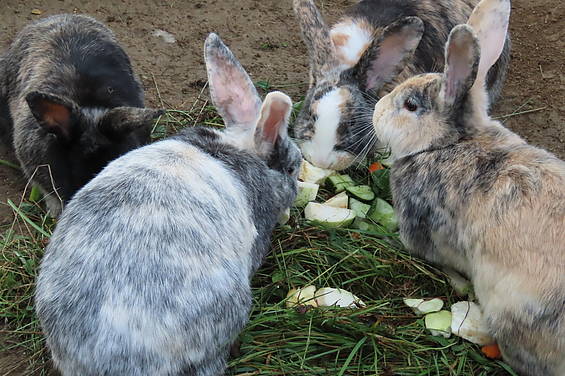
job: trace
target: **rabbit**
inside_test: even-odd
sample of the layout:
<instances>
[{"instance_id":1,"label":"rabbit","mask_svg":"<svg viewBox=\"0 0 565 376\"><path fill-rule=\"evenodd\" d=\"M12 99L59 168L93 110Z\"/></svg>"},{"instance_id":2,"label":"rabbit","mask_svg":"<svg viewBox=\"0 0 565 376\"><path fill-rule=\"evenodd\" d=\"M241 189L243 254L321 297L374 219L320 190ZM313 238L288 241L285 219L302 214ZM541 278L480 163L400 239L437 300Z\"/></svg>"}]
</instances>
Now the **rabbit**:
<instances>
[{"instance_id":1,"label":"rabbit","mask_svg":"<svg viewBox=\"0 0 565 376\"><path fill-rule=\"evenodd\" d=\"M343 170L377 151L377 140L372 129L371 120L372 111L377 100L407 78L420 73L441 71L443 67L443 46L452 27L465 22L478 0L361 0L350 8L343 17L331 29L326 26L312 0L294 0L294 8L310 58L310 84L300 112L293 126L292 130L306 160L319 167L337 170ZM501 57L489 73L488 83L490 103L494 103L500 93L505 77L510 54L510 43L508 39Z\"/></svg>"},{"instance_id":2,"label":"rabbit","mask_svg":"<svg viewBox=\"0 0 565 376\"><path fill-rule=\"evenodd\" d=\"M226 125L225 131L204 127L188 128L169 138L132 151L112 162L74 196L61 216L41 263L35 299L37 312L56 366L64 375L219 375L224 373L229 346L247 322L252 303L250 280L269 250L271 233L281 213L292 205L297 193L297 177L302 158L299 149L287 135L287 125L292 106L290 98L281 92L270 92L262 103L251 80L234 56L217 35L211 33L205 41L205 54L211 97Z\"/></svg>"},{"instance_id":3,"label":"rabbit","mask_svg":"<svg viewBox=\"0 0 565 376\"><path fill-rule=\"evenodd\" d=\"M449 274L460 275L470 278L483 311L486 325L500 347L505 361L521 375L563 376L565 370L565 163L550 153L529 144L488 115L487 72L500 56L504 47L510 13L510 0L481 0L466 25L457 25L451 32L445 48L445 68L443 73L422 74L408 79L378 101L374 110L373 121L375 133L379 140L390 147L392 162L390 181L395 211L399 221L400 237L409 252L446 268Z\"/></svg>"},{"instance_id":4,"label":"rabbit","mask_svg":"<svg viewBox=\"0 0 565 376\"><path fill-rule=\"evenodd\" d=\"M144 108L144 95L142 87L131 66L129 58L119 45L113 33L102 24L90 17L79 15L55 15L30 24L20 31L9 48L0 59L0 124L5 143L12 145L25 176L34 182L46 196L46 204L51 215L58 216L65 202L111 160L148 142L154 119L162 115L164 111Z\"/></svg>"}]
</instances>

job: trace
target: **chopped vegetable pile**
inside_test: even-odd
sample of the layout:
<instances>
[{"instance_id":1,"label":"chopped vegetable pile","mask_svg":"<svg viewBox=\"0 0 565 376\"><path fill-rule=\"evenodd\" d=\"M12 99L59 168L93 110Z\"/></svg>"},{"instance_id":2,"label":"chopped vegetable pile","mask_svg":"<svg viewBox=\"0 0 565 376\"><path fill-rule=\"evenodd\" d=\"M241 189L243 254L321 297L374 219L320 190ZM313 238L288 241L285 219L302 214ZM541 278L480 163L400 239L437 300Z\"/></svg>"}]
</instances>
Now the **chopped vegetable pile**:
<instances>
[{"instance_id":1,"label":"chopped vegetable pile","mask_svg":"<svg viewBox=\"0 0 565 376\"><path fill-rule=\"evenodd\" d=\"M304 208L304 217L308 220L319 225L332 228L345 227L352 227L363 231L388 232L395 232L398 228L398 223L393 208L389 202L391 198L388 183L388 170L379 164L370 168L372 179L372 186L366 185L358 185L348 174L338 174L334 171L316 167L304 160L301 166L298 185L299 191L294 207ZM324 203L316 202L320 186L324 184L336 193Z\"/></svg>"},{"instance_id":2,"label":"chopped vegetable pile","mask_svg":"<svg viewBox=\"0 0 565 376\"><path fill-rule=\"evenodd\" d=\"M417 315L425 315L425 326L433 335L448 338L453 334L481 346L494 344L495 340L490 335L487 327L484 321L482 312L480 308L476 303L467 301L461 301L456 303L451 306L451 312L441 310L444 304L441 299L435 298L430 300L405 298L404 302L408 307L412 308ZM493 351L492 348L487 351Z\"/></svg>"}]
</instances>

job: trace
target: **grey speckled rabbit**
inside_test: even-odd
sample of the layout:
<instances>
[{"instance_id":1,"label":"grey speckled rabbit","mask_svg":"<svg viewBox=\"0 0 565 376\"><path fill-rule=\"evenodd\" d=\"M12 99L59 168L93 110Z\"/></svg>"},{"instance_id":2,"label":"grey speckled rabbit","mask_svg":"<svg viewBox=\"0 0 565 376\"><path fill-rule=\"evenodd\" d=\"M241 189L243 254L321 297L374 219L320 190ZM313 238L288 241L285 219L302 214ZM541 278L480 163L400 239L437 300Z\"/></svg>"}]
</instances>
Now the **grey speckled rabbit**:
<instances>
[{"instance_id":1,"label":"grey speckled rabbit","mask_svg":"<svg viewBox=\"0 0 565 376\"><path fill-rule=\"evenodd\" d=\"M44 255L37 283L36 309L56 366L65 375L219 375L224 372L229 346L247 322L252 303L250 279L269 250L271 233L281 213L292 204L297 192L297 174L301 159L299 149L287 136L287 123L291 109L291 99L279 92L269 93L262 103L249 77L229 50L214 33L206 39L205 52L211 96L226 124L225 132L201 126L187 129L173 137L133 151L110 163L103 171L76 194L63 213Z\"/></svg>"},{"instance_id":2,"label":"grey speckled rabbit","mask_svg":"<svg viewBox=\"0 0 565 376\"><path fill-rule=\"evenodd\" d=\"M391 186L397 214L399 218L401 238L409 251L430 261L464 274L472 280L489 329L501 348L505 360L521 375L542 376L565 376L565 163L546 151L532 146L488 116L486 108L487 96L485 89L486 72L498 58L503 47L510 13L510 0L483 0L475 10L467 25L459 25L452 30L445 49L446 67L444 74L424 74L407 80L376 104L373 121L377 137L390 146L394 161L391 174Z\"/></svg>"},{"instance_id":3,"label":"grey speckled rabbit","mask_svg":"<svg viewBox=\"0 0 565 376\"><path fill-rule=\"evenodd\" d=\"M439 72L444 68L443 48L450 30L456 25L466 22L478 0L362 0L349 8L344 17L330 28L326 26L314 4L314 0L294 0L294 7L310 57L311 81L302 109L292 130L306 159L320 168L344 169L373 151L377 140L372 130L371 121L372 110L378 98L392 90L395 85L414 75L429 72ZM505 76L510 54L509 39L501 57L489 73L487 85L491 103L499 96Z\"/></svg>"},{"instance_id":4,"label":"grey speckled rabbit","mask_svg":"<svg viewBox=\"0 0 565 376\"><path fill-rule=\"evenodd\" d=\"M18 34L9 49L0 58L0 135L6 143L11 144L27 178L32 178L46 196L46 202L51 215L58 216L63 204L110 161L127 152L148 142L152 124L162 111L144 108L144 98L142 86L133 71L128 57L117 41L113 33L101 23L87 16L75 15L57 15L42 19L27 26Z\"/></svg>"}]
</instances>

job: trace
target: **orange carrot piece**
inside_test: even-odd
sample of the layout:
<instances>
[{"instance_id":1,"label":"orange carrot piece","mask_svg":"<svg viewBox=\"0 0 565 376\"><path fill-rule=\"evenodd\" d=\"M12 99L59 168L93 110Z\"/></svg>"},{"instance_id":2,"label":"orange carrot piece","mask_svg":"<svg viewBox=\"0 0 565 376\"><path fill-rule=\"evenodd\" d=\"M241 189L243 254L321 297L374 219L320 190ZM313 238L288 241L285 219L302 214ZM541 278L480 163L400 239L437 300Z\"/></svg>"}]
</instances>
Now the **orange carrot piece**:
<instances>
[{"instance_id":1,"label":"orange carrot piece","mask_svg":"<svg viewBox=\"0 0 565 376\"><path fill-rule=\"evenodd\" d=\"M371 164L368 169L370 173L374 172L378 170L384 169L384 168L382 164L378 162L375 162Z\"/></svg>"},{"instance_id":2,"label":"orange carrot piece","mask_svg":"<svg viewBox=\"0 0 565 376\"><path fill-rule=\"evenodd\" d=\"M486 345L481 348L482 353L488 358L493 359L501 359L502 355L500 349L497 344L493 344L489 345Z\"/></svg>"}]
</instances>

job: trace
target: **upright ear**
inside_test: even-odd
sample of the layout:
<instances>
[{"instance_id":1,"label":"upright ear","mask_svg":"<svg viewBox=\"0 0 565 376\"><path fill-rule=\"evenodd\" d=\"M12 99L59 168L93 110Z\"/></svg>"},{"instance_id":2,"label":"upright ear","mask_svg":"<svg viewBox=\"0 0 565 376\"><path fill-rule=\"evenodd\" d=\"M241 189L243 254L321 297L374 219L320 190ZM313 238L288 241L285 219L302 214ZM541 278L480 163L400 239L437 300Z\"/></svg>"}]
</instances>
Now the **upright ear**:
<instances>
[{"instance_id":1,"label":"upright ear","mask_svg":"<svg viewBox=\"0 0 565 376\"><path fill-rule=\"evenodd\" d=\"M441 87L440 96L446 108L458 107L464 101L476 78L479 63L480 55L479 43L472 30L468 25L459 25L452 29L447 42L445 52L445 65L444 76Z\"/></svg>"},{"instance_id":2,"label":"upright ear","mask_svg":"<svg viewBox=\"0 0 565 376\"><path fill-rule=\"evenodd\" d=\"M391 24L385 28L380 38L375 39L362 56L356 66L352 68L362 90L379 89L385 84L391 81L404 69L406 60L412 56L418 46L424 31L424 25L421 19L417 17L405 17Z\"/></svg>"},{"instance_id":3,"label":"upright ear","mask_svg":"<svg viewBox=\"0 0 565 376\"><path fill-rule=\"evenodd\" d=\"M56 95L37 91L32 91L26 95L26 102L27 102L32 114L41 126L47 131L56 135L60 138L67 141L71 139L72 127L78 113L78 107L75 103L68 99L63 98Z\"/></svg>"},{"instance_id":4,"label":"upright ear","mask_svg":"<svg viewBox=\"0 0 565 376\"><path fill-rule=\"evenodd\" d=\"M476 82L481 85L484 85L488 71L496 62L502 53L506 39L511 9L510 0L482 0L474 9L467 23L472 27L476 34L480 45L480 55L481 55Z\"/></svg>"},{"instance_id":5,"label":"upright ear","mask_svg":"<svg viewBox=\"0 0 565 376\"><path fill-rule=\"evenodd\" d=\"M288 138L287 133L288 123L292 107L292 101L286 94L277 91L270 93L266 96L262 106L260 115L255 133L255 141L258 152L262 155L268 155L272 150L278 140Z\"/></svg>"},{"instance_id":6,"label":"upright ear","mask_svg":"<svg viewBox=\"0 0 565 376\"><path fill-rule=\"evenodd\" d=\"M241 126L245 128L250 128L255 126L261 106L261 100L251 80L236 58L216 34L212 33L206 39L204 52L210 91L212 101L223 119L227 127L234 126Z\"/></svg>"},{"instance_id":7,"label":"upright ear","mask_svg":"<svg viewBox=\"0 0 565 376\"><path fill-rule=\"evenodd\" d=\"M103 116L98 125L101 132L111 137L121 137L125 136L131 132L143 128L150 128L156 119L166 112L163 110L145 108L124 107L118 107L110 110Z\"/></svg>"},{"instance_id":8,"label":"upright ear","mask_svg":"<svg viewBox=\"0 0 565 376\"><path fill-rule=\"evenodd\" d=\"M314 3L313 0L293 0L293 9L301 29L303 39L309 52L312 78L314 81L318 81L329 71L338 66L338 62L335 56L335 47L330 36L330 30L326 25Z\"/></svg>"}]
</instances>

